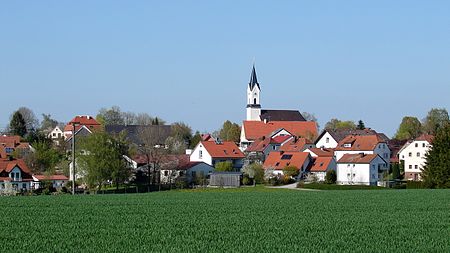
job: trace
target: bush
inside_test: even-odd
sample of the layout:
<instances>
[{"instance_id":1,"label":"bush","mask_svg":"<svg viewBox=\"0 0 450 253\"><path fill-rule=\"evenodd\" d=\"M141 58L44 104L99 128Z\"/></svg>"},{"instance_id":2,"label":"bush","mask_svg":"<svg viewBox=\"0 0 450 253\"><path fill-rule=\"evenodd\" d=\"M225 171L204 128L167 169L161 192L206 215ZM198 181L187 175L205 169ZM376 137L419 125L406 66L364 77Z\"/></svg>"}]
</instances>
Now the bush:
<instances>
[{"instance_id":1,"label":"bush","mask_svg":"<svg viewBox=\"0 0 450 253\"><path fill-rule=\"evenodd\" d=\"M250 178L248 175L244 175L242 179L242 184L245 185L251 185L253 184L253 180L251 179Z\"/></svg>"},{"instance_id":2,"label":"bush","mask_svg":"<svg viewBox=\"0 0 450 253\"><path fill-rule=\"evenodd\" d=\"M330 170L328 171L327 172L325 178L325 183L328 184L336 184L337 176L336 171L334 170Z\"/></svg>"},{"instance_id":3,"label":"bush","mask_svg":"<svg viewBox=\"0 0 450 253\"><path fill-rule=\"evenodd\" d=\"M233 164L231 162L227 161L228 162L220 162L215 165L215 171L226 172L232 172L233 170Z\"/></svg>"},{"instance_id":4,"label":"bush","mask_svg":"<svg viewBox=\"0 0 450 253\"><path fill-rule=\"evenodd\" d=\"M306 183L302 180L297 183L297 188L304 188L305 184Z\"/></svg>"},{"instance_id":5,"label":"bush","mask_svg":"<svg viewBox=\"0 0 450 253\"><path fill-rule=\"evenodd\" d=\"M418 181L407 181L406 185L406 189L421 189L425 188L424 184L422 183L424 182Z\"/></svg>"},{"instance_id":6,"label":"bush","mask_svg":"<svg viewBox=\"0 0 450 253\"><path fill-rule=\"evenodd\" d=\"M293 166L286 166L283 170L283 175L285 175L287 177L295 177L299 175L299 171L297 167Z\"/></svg>"}]
</instances>

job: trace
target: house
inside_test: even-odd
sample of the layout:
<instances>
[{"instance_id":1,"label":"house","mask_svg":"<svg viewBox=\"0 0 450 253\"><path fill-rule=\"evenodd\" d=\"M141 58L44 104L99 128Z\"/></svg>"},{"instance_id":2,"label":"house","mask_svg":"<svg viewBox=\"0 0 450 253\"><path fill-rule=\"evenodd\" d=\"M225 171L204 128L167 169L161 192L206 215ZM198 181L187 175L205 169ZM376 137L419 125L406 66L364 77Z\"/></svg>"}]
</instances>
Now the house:
<instances>
[{"instance_id":1,"label":"house","mask_svg":"<svg viewBox=\"0 0 450 253\"><path fill-rule=\"evenodd\" d=\"M336 160L331 156L325 156L323 157L314 157L313 160L314 160L313 164L310 169L309 172L316 177L317 181L321 182L325 181L325 177L327 172L332 170L336 171Z\"/></svg>"},{"instance_id":2,"label":"house","mask_svg":"<svg viewBox=\"0 0 450 253\"><path fill-rule=\"evenodd\" d=\"M326 130L328 129L323 130L319 136L317 138L315 142L315 146L319 148L335 148L337 147L339 142L340 142L345 138L350 135L358 135L362 136L369 135L377 135L383 140L387 142L389 139L386 135L382 133L378 133L374 130L373 130L369 128L363 130L355 129L332 130Z\"/></svg>"},{"instance_id":3,"label":"house","mask_svg":"<svg viewBox=\"0 0 450 253\"><path fill-rule=\"evenodd\" d=\"M280 151L291 152L302 152L307 149L316 147L315 146L313 142L312 142L306 138L297 136L293 136L293 137L289 139L284 143L283 143L279 149Z\"/></svg>"},{"instance_id":4,"label":"house","mask_svg":"<svg viewBox=\"0 0 450 253\"><path fill-rule=\"evenodd\" d=\"M36 175L32 175L33 180L31 183L31 188L34 189L38 189L44 186L44 183L51 183L53 188L57 189L61 189L69 180L69 178L63 175L46 175L34 174Z\"/></svg>"},{"instance_id":5,"label":"house","mask_svg":"<svg viewBox=\"0 0 450 253\"><path fill-rule=\"evenodd\" d=\"M399 160L404 162L405 179L410 180L415 180L413 181L421 180L421 172L425 164L426 160L426 155L432 146L434 136L430 135L424 134L415 139L410 141L405 144L398 154L399 156Z\"/></svg>"},{"instance_id":6,"label":"house","mask_svg":"<svg viewBox=\"0 0 450 253\"><path fill-rule=\"evenodd\" d=\"M249 145L257 139L268 135L274 131L282 128L294 135L309 138L317 136L317 126L315 122L307 122L298 110L273 110L261 109L260 97L261 93L261 88L257 78L255 66L253 66L249 82L246 91L247 96L246 119L242 125L240 143L240 150L246 150Z\"/></svg>"},{"instance_id":7,"label":"house","mask_svg":"<svg viewBox=\"0 0 450 253\"><path fill-rule=\"evenodd\" d=\"M24 152L28 152L33 151L33 149L28 142L22 142L20 136L11 136L4 135L0 136L0 149L0 153L4 153L4 158L11 155L16 151Z\"/></svg>"},{"instance_id":8,"label":"house","mask_svg":"<svg viewBox=\"0 0 450 253\"><path fill-rule=\"evenodd\" d=\"M66 139L70 137L73 133L73 132L77 132L78 130L84 126L87 129L92 133L93 131L102 129L102 127L100 123L95 120L96 119L91 116L87 115L79 115L75 117L68 123L66 125L64 128L64 138Z\"/></svg>"},{"instance_id":9,"label":"house","mask_svg":"<svg viewBox=\"0 0 450 253\"><path fill-rule=\"evenodd\" d=\"M369 154L360 153L356 154L345 154L338 160L337 165L337 184L348 185L376 185L379 181L383 180L383 176L385 172L388 172L389 168L388 163L378 154Z\"/></svg>"},{"instance_id":10,"label":"house","mask_svg":"<svg viewBox=\"0 0 450 253\"><path fill-rule=\"evenodd\" d=\"M283 129L278 129L266 136L263 136L254 141L245 151L246 156L247 160L249 160L248 164L255 162L264 162L269 153L273 151L277 151L285 144L294 137L290 133Z\"/></svg>"},{"instance_id":11,"label":"house","mask_svg":"<svg viewBox=\"0 0 450 253\"><path fill-rule=\"evenodd\" d=\"M277 152L271 152L264 162L263 167L266 171L271 170L274 175L283 175L283 169L288 166L292 166L297 168L299 172L300 178L304 174L312 162L312 158L309 153L305 152L288 152L281 151Z\"/></svg>"},{"instance_id":12,"label":"house","mask_svg":"<svg viewBox=\"0 0 450 253\"><path fill-rule=\"evenodd\" d=\"M31 183L33 180L30 169L28 167L22 159L14 159L10 157L6 158L1 157L0 160L0 191L8 190L8 188L10 185L13 191L25 191L31 189Z\"/></svg>"},{"instance_id":13,"label":"house","mask_svg":"<svg viewBox=\"0 0 450 253\"><path fill-rule=\"evenodd\" d=\"M362 153L367 154L379 154L383 159L389 163L391 153L386 141L378 135L349 135L340 141L335 149L335 157L338 161L346 154L358 154Z\"/></svg>"},{"instance_id":14,"label":"house","mask_svg":"<svg viewBox=\"0 0 450 253\"><path fill-rule=\"evenodd\" d=\"M326 148L309 148L305 150L304 151L304 152L308 152L313 157L334 157L334 149Z\"/></svg>"},{"instance_id":15,"label":"house","mask_svg":"<svg viewBox=\"0 0 450 253\"><path fill-rule=\"evenodd\" d=\"M90 135L91 133L92 135L92 130L89 128L83 125L78 128L77 129L75 133L75 140L79 140L79 138L82 138ZM70 134L65 136L67 137L65 140L65 146L66 150L71 150L72 148L72 142L73 136L74 135Z\"/></svg>"},{"instance_id":16,"label":"house","mask_svg":"<svg viewBox=\"0 0 450 253\"><path fill-rule=\"evenodd\" d=\"M57 140L63 138L64 138L64 131L58 126L57 126L51 130L48 134L47 137L53 140Z\"/></svg>"},{"instance_id":17,"label":"house","mask_svg":"<svg viewBox=\"0 0 450 253\"><path fill-rule=\"evenodd\" d=\"M178 166L177 169L180 177L185 177L185 181L189 184L195 183L198 177L207 179L211 176L209 175L214 172L214 167L203 162L188 162L188 163Z\"/></svg>"},{"instance_id":18,"label":"house","mask_svg":"<svg viewBox=\"0 0 450 253\"><path fill-rule=\"evenodd\" d=\"M232 162L233 168L238 169L242 168L243 164L243 160L245 156L240 150L238 146L234 142L230 141L223 141L218 140L214 141L203 141L199 142L192 152L190 156L190 162L204 162L214 167L217 163L222 162Z\"/></svg>"}]
</instances>

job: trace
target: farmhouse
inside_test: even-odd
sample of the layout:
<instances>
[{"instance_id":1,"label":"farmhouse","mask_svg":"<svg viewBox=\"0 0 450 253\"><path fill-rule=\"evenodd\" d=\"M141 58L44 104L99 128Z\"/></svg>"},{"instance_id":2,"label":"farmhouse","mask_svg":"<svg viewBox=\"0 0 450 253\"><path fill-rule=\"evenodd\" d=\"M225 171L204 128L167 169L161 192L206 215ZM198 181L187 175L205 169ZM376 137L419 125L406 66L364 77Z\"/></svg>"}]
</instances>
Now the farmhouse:
<instances>
[{"instance_id":1,"label":"farmhouse","mask_svg":"<svg viewBox=\"0 0 450 253\"><path fill-rule=\"evenodd\" d=\"M383 180L383 174L389 170L388 163L378 154L369 154L362 153L358 154L345 154L338 160L337 165L337 184L373 185L377 185L377 182Z\"/></svg>"},{"instance_id":2,"label":"farmhouse","mask_svg":"<svg viewBox=\"0 0 450 253\"><path fill-rule=\"evenodd\" d=\"M413 181L421 180L421 170L422 170L426 160L426 155L431 147L434 136L424 134L417 138L406 143L398 153L399 160L404 161L405 179L410 180L415 180Z\"/></svg>"}]
</instances>

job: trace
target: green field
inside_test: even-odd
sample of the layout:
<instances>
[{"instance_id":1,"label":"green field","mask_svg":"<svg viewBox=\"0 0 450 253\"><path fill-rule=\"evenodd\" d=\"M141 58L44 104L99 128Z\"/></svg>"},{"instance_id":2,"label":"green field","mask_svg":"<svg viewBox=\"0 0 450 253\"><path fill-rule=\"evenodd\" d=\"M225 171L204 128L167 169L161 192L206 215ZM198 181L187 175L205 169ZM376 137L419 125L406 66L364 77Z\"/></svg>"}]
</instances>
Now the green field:
<instances>
[{"instance_id":1,"label":"green field","mask_svg":"<svg viewBox=\"0 0 450 253\"><path fill-rule=\"evenodd\" d=\"M251 189L199 191L180 191L127 195L4 197L0 198L1 227L0 234L0 252L115 252L290 252L345 251L378 252L450 252L450 190L432 190L328 191L314 192L257 188Z\"/></svg>"}]
</instances>

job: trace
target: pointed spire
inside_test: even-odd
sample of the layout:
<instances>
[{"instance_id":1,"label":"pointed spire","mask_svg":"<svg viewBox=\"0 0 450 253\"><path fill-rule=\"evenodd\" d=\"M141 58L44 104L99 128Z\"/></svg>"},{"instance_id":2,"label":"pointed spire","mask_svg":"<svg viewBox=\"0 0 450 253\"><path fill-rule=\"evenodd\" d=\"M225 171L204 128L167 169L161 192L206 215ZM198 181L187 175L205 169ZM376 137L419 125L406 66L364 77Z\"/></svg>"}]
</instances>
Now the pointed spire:
<instances>
[{"instance_id":1,"label":"pointed spire","mask_svg":"<svg viewBox=\"0 0 450 253\"><path fill-rule=\"evenodd\" d=\"M253 90L254 86L257 85L259 89L260 88L259 84L257 80L256 70L255 69L255 65L253 64L252 72L251 75L249 84L250 90Z\"/></svg>"}]
</instances>

